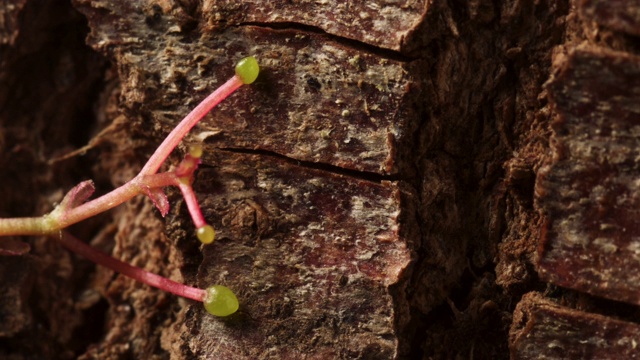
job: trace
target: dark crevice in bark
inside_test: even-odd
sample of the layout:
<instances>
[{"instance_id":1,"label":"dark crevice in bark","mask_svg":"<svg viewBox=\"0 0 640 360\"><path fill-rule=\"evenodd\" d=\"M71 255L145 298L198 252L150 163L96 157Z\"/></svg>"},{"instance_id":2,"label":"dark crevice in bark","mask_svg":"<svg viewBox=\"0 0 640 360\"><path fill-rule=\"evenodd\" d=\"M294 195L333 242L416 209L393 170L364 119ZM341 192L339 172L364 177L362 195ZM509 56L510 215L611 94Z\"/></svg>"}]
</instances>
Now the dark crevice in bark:
<instances>
[{"instance_id":1,"label":"dark crevice in bark","mask_svg":"<svg viewBox=\"0 0 640 360\"><path fill-rule=\"evenodd\" d=\"M570 308L578 309L582 311L626 321L630 323L640 324L640 308L636 305L604 298L547 283L546 287L538 289L532 289L544 294L545 298L554 300Z\"/></svg>"},{"instance_id":2,"label":"dark crevice in bark","mask_svg":"<svg viewBox=\"0 0 640 360\"><path fill-rule=\"evenodd\" d=\"M375 173L362 171L353 170L329 164L298 160L273 152L265 150L257 150L234 148L220 148L220 150L234 153L245 154L251 154L274 158L278 159L291 164L302 167L316 170L320 170L339 175L350 177L355 179L379 183L383 181L401 181L405 179L398 175L383 175Z\"/></svg>"},{"instance_id":3,"label":"dark crevice in bark","mask_svg":"<svg viewBox=\"0 0 640 360\"><path fill-rule=\"evenodd\" d=\"M332 41L354 50L375 55L381 58L402 62L409 62L419 59L416 57L411 57L396 51L372 45L364 42L333 34L331 34L316 26L293 22L271 22L267 23L259 22L244 22L236 26L251 26L277 30L289 30L301 33L309 33L324 36L328 41Z\"/></svg>"},{"instance_id":4,"label":"dark crevice in bark","mask_svg":"<svg viewBox=\"0 0 640 360\"><path fill-rule=\"evenodd\" d=\"M102 76L107 63L103 57L84 43L89 30L87 20L66 2L42 1L28 3L20 10L15 27L16 36L13 43L0 45L0 144L0 165L3 169L2 198L1 213L8 216L44 214L65 190L89 176L92 156L78 157L54 164L48 163L52 159L86 143L97 123L93 105L103 85ZM106 305L98 298L83 297L90 291L94 266L83 261L78 261L52 239L33 237L27 239L32 249L30 254L14 258L0 257L0 283L6 283L9 278L21 292L1 290L4 295L0 300L0 332L2 339L0 346L0 358L12 358L21 352L31 358L74 358L102 336ZM81 225L73 229L83 233L92 233L92 228L104 225L104 217ZM16 276L24 265L30 266L26 273ZM21 318L16 324L8 321L15 317ZM8 3L0 6L0 10L8 10ZM11 266L14 261L23 265ZM14 314L7 318L4 314Z\"/></svg>"}]
</instances>

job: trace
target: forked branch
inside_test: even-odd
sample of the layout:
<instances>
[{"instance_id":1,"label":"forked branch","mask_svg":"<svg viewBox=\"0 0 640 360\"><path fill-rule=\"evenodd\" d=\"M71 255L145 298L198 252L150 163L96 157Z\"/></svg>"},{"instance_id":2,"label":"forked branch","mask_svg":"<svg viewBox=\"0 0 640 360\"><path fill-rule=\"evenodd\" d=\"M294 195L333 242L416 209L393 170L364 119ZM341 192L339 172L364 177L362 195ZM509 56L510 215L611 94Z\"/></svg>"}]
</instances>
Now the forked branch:
<instances>
[{"instance_id":1,"label":"forked branch","mask_svg":"<svg viewBox=\"0 0 640 360\"><path fill-rule=\"evenodd\" d=\"M253 83L258 76L259 67L255 58L248 57L241 60L236 66L235 75L205 99L182 120L170 133L151 156L138 175L125 184L104 195L92 200L87 201L94 191L93 181L87 181L80 183L65 195L63 201L49 214L38 217L0 219L0 236L17 235L47 235L57 239L67 248L94 262L144 283L186 298L204 302L206 310L217 316L227 316L238 310L238 301L232 291L221 285L215 285L204 290L182 284L125 263L93 248L63 230L69 226L108 210L138 195L143 194L149 197L164 216L169 211L169 204L163 189L168 186L176 186L181 190L189 211L197 230L197 236L202 243L208 244L214 241L215 235L214 229L206 223L192 187L195 172L200 162L202 150L199 146L192 148L175 170L161 173L157 173L163 163L188 132L214 107L243 85ZM0 238L0 254L12 254L12 251L3 251L3 242ZM13 242L10 249L16 249Z\"/></svg>"}]
</instances>

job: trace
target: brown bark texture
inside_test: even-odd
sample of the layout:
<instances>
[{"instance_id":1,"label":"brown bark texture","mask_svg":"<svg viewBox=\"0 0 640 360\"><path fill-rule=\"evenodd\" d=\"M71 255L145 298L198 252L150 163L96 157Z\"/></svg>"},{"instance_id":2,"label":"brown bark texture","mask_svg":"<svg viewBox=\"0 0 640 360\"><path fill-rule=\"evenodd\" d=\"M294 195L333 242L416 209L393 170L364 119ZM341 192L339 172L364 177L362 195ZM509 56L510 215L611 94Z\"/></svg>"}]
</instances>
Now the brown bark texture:
<instances>
[{"instance_id":1,"label":"brown bark texture","mask_svg":"<svg viewBox=\"0 0 640 360\"><path fill-rule=\"evenodd\" d=\"M511 342L513 349L513 359L603 359L607 358L636 359L640 357L637 339L640 334L640 326L636 323L623 321L600 315L567 308L559 305L555 302L544 298L540 293L532 292L524 296L518 305L514 313L514 319L511 335Z\"/></svg>"},{"instance_id":2,"label":"brown bark texture","mask_svg":"<svg viewBox=\"0 0 640 360\"><path fill-rule=\"evenodd\" d=\"M596 49L578 49L559 61L561 65L558 72L548 86L554 109L558 116L553 125L553 154L548 165L539 174L537 193L548 218L540 244L541 250L539 263L541 276L557 284L617 300L640 304L640 279L637 274L640 269L640 202L637 175L639 171L640 148L636 145L640 134L637 119L640 114L637 104L640 94L640 58L623 53Z\"/></svg>"},{"instance_id":3,"label":"brown bark texture","mask_svg":"<svg viewBox=\"0 0 640 360\"><path fill-rule=\"evenodd\" d=\"M595 358L633 358L638 329L638 267L637 125L640 72L638 45L640 3L632 1L565 0L509 1L472 0L356 1L95 0L49 1L22 0L0 2L0 169L0 217L45 215L75 183L92 178L101 194L133 178L153 150L190 109L233 74L233 64L244 56L255 55L262 67L258 80L225 100L196 126L166 163L176 165L189 144L203 144L205 156L193 184L206 218L218 231L214 244L200 245L178 191L170 190L171 211L163 219L150 201L141 197L68 230L92 245L127 262L178 281L202 287L221 283L233 289L240 301L240 312L224 319L207 315L202 305L152 289L70 254L52 238L3 238L28 242L31 252L18 256L0 256L0 359L502 359L561 358L565 354Z\"/></svg>"},{"instance_id":4,"label":"brown bark texture","mask_svg":"<svg viewBox=\"0 0 640 360\"><path fill-rule=\"evenodd\" d=\"M637 39L640 23L638 2L584 0L576 3L577 13L568 25L566 42L554 55L551 78L546 86L552 117L551 123L550 153L537 175L535 197L545 220L541 228L536 261L541 280L551 283L544 295L533 292L525 295L515 312L510 335L511 356L515 359L553 359L576 358L605 359L632 359L640 356L637 346L639 305L637 269L640 264L637 249L639 232L637 182L639 172L638 159L639 77L640 59L637 55Z\"/></svg>"}]
</instances>

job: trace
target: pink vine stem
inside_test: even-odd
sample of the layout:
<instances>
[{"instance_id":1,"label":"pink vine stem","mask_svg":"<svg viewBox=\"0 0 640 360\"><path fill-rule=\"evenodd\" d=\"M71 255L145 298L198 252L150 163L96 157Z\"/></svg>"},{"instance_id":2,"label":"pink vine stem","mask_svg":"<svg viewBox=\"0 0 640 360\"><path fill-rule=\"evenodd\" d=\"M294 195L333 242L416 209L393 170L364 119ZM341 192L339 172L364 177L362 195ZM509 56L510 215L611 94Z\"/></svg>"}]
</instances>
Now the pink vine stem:
<instances>
[{"instance_id":1,"label":"pink vine stem","mask_svg":"<svg viewBox=\"0 0 640 360\"><path fill-rule=\"evenodd\" d=\"M162 164L183 138L210 110L244 84L239 75L235 75L207 97L182 120L170 133L152 155L138 175L125 184L100 197L88 201L78 206L66 210L59 218L46 217L6 218L0 220L0 236L13 235L45 235L76 223L115 207L143 192L150 178L154 177ZM190 211L197 226L205 223L198 205L194 205L195 197L192 190L188 190L181 184L169 183L165 185L178 185L185 196Z\"/></svg>"},{"instance_id":2,"label":"pink vine stem","mask_svg":"<svg viewBox=\"0 0 640 360\"><path fill-rule=\"evenodd\" d=\"M190 130L214 107L244 84L238 74L234 76L217 89L204 100L186 116L176 128L174 128L157 149L147 162L139 174L147 175L155 173L173 150Z\"/></svg>"},{"instance_id":3,"label":"pink vine stem","mask_svg":"<svg viewBox=\"0 0 640 360\"><path fill-rule=\"evenodd\" d=\"M72 235L65 231L61 231L59 239L60 243L68 249L84 257L93 262L115 271L136 280L179 296L202 302L205 296L205 290L189 286L169 279L152 273L124 262L116 259L105 253L86 244Z\"/></svg>"}]
</instances>

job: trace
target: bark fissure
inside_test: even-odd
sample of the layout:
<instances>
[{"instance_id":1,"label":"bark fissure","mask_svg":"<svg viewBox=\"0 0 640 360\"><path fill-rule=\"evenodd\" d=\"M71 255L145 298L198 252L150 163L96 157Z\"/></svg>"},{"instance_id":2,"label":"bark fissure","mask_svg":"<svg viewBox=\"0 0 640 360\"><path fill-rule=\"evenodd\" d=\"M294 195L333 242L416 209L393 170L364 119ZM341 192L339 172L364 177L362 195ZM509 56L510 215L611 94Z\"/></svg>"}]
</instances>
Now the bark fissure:
<instances>
[{"instance_id":1,"label":"bark fissure","mask_svg":"<svg viewBox=\"0 0 640 360\"><path fill-rule=\"evenodd\" d=\"M298 32L302 34L307 33L321 35L328 40L341 44L359 52L370 53L382 58L400 62L409 62L420 59L420 57L410 56L401 52L378 46L373 45L369 43L351 38L329 33L319 27L301 23L293 22L244 22L235 26L252 26L276 30L289 30Z\"/></svg>"},{"instance_id":2,"label":"bark fissure","mask_svg":"<svg viewBox=\"0 0 640 360\"><path fill-rule=\"evenodd\" d=\"M307 161L303 161L288 157L284 155L264 150L254 150L243 148L228 148L224 147L219 150L232 153L247 154L261 155L261 156L277 158L294 165L305 168L324 171L333 174L350 177L355 179L368 181L378 183L385 181L404 181L409 180L398 175L383 175L372 172L358 171L325 163L318 163ZM205 164L202 166L210 166L212 165Z\"/></svg>"}]
</instances>

